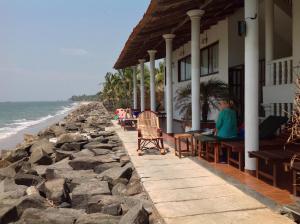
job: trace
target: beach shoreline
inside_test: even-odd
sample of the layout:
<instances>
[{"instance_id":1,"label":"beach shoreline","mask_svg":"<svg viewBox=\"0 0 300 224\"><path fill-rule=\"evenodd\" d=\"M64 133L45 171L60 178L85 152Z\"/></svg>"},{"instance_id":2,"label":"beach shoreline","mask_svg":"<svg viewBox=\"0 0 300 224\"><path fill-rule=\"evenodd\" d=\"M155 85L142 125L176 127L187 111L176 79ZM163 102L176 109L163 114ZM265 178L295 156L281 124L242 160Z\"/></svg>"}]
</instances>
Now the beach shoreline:
<instances>
[{"instance_id":1,"label":"beach shoreline","mask_svg":"<svg viewBox=\"0 0 300 224\"><path fill-rule=\"evenodd\" d=\"M0 140L0 152L3 150L9 150L14 148L19 144L21 144L24 140L24 134L36 135L39 131L43 130L56 123L63 120L67 115L81 106L89 103L91 102L78 102L67 111L61 114L58 114L45 120L38 123L25 128L19 131L18 132Z\"/></svg>"}]
</instances>

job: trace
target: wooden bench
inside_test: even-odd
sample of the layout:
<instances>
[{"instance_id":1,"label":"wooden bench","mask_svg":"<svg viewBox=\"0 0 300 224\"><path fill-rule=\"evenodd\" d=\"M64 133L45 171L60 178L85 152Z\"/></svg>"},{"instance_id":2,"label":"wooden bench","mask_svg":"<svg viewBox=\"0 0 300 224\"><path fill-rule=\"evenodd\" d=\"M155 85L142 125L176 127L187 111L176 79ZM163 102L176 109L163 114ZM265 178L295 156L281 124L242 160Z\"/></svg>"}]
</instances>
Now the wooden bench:
<instances>
[{"instance_id":1,"label":"wooden bench","mask_svg":"<svg viewBox=\"0 0 300 224\"><path fill-rule=\"evenodd\" d=\"M256 158L256 177L258 178L261 176L271 181L272 181L273 186L277 187L277 172L278 166L282 165L289 162L291 160L295 153L295 151L287 150L267 150L265 151L253 151L249 152L249 157L252 158ZM260 167L260 161L264 161L265 164L270 166L271 170L269 173L261 170Z\"/></svg>"},{"instance_id":2,"label":"wooden bench","mask_svg":"<svg viewBox=\"0 0 300 224\"><path fill-rule=\"evenodd\" d=\"M218 163L219 162L219 158L220 146L221 139L215 136L211 135L194 134L195 148L195 150L198 150L198 154L199 158L204 157L205 157L208 161L211 157L215 163Z\"/></svg>"},{"instance_id":3,"label":"wooden bench","mask_svg":"<svg viewBox=\"0 0 300 224\"><path fill-rule=\"evenodd\" d=\"M227 150L227 154L228 164L230 165L234 165L238 166L239 170L244 170L244 160L245 146L244 141L241 141L238 140L234 141L222 141L221 143L221 147ZM260 151L263 151L273 149L282 149L284 145L286 142L286 137L275 137L277 138L260 140L259 142L260 146ZM232 157L234 154L238 154L237 158Z\"/></svg>"}]
</instances>

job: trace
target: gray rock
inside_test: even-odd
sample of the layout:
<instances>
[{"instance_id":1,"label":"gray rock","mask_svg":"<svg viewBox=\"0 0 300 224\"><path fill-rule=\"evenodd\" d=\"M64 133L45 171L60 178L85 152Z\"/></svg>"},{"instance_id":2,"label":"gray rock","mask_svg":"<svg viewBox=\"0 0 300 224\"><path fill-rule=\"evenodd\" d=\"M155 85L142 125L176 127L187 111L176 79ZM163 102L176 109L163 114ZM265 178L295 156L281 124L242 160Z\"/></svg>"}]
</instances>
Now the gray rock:
<instances>
[{"instance_id":1,"label":"gray rock","mask_svg":"<svg viewBox=\"0 0 300 224\"><path fill-rule=\"evenodd\" d=\"M127 188L126 190L126 185L122 183L117 183L114 187L113 185L112 191L112 195L118 195L116 196L120 195L119 196L125 195Z\"/></svg>"},{"instance_id":2,"label":"gray rock","mask_svg":"<svg viewBox=\"0 0 300 224\"><path fill-rule=\"evenodd\" d=\"M107 149L96 148L94 149L90 149L96 156L100 155L104 155L112 153L111 150Z\"/></svg>"},{"instance_id":3,"label":"gray rock","mask_svg":"<svg viewBox=\"0 0 300 224\"><path fill-rule=\"evenodd\" d=\"M48 128L39 132L38 135L38 136L42 137L51 138L53 137L57 137L67 132L66 131L62 126L54 125L53 125Z\"/></svg>"},{"instance_id":4,"label":"gray rock","mask_svg":"<svg viewBox=\"0 0 300 224\"><path fill-rule=\"evenodd\" d=\"M106 163L115 162L116 160L106 155L102 155L104 156L95 156L93 157L87 156L75 158L75 159L70 161L69 164L74 170L82 170L95 169L93 168L101 164Z\"/></svg>"},{"instance_id":5,"label":"gray rock","mask_svg":"<svg viewBox=\"0 0 300 224\"><path fill-rule=\"evenodd\" d=\"M25 196L19 199L15 205L17 210L18 216L19 218L25 210L29 208L40 208L45 209L49 206L44 198L38 195L27 195L29 196Z\"/></svg>"},{"instance_id":6,"label":"gray rock","mask_svg":"<svg viewBox=\"0 0 300 224\"><path fill-rule=\"evenodd\" d=\"M140 202L139 204L138 204L130 209L121 219L119 223L120 224L148 224L149 222L149 215Z\"/></svg>"},{"instance_id":7,"label":"gray rock","mask_svg":"<svg viewBox=\"0 0 300 224\"><path fill-rule=\"evenodd\" d=\"M120 178L124 178L128 180L129 180L132 174L132 167L127 164L126 166L122 167L114 167L103 172L99 175L99 177L103 177L104 179L109 181L110 183L114 185L113 183L117 183Z\"/></svg>"},{"instance_id":8,"label":"gray rock","mask_svg":"<svg viewBox=\"0 0 300 224\"><path fill-rule=\"evenodd\" d=\"M54 144L48 141L50 140L47 139L42 139L37 141L31 146L30 151L33 152L38 149L43 151L48 154L50 154L54 153Z\"/></svg>"},{"instance_id":9,"label":"gray rock","mask_svg":"<svg viewBox=\"0 0 300 224\"><path fill-rule=\"evenodd\" d=\"M35 163L41 165L48 165L52 164L53 161L52 160L50 156L44 151L42 150L44 149L38 148L36 147L32 152L30 158L29 157L29 162L33 164Z\"/></svg>"},{"instance_id":10,"label":"gray rock","mask_svg":"<svg viewBox=\"0 0 300 224\"><path fill-rule=\"evenodd\" d=\"M0 180L2 180L8 177L9 178L11 178L15 177L16 173L21 169L27 158L24 158L16 162L11 164L8 166L4 168L0 169Z\"/></svg>"},{"instance_id":11,"label":"gray rock","mask_svg":"<svg viewBox=\"0 0 300 224\"><path fill-rule=\"evenodd\" d=\"M82 144L80 143L76 143L76 142L74 143L66 143L61 146L61 150L66 151L80 151L80 150L82 146Z\"/></svg>"},{"instance_id":12,"label":"gray rock","mask_svg":"<svg viewBox=\"0 0 300 224\"><path fill-rule=\"evenodd\" d=\"M75 224L118 224L120 219L120 217L113 216L99 213L95 213L91 214L87 214L80 216L77 220ZM129 224L128 222L127 224Z\"/></svg>"},{"instance_id":13,"label":"gray rock","mask_svg":"<svg viewBox=\"0 0 300 224\"><path fill-rule=\"evenodd\" d=\"M72 209L66 208L48 208L45 210L35 208L26 209L21 218L17 223L18 224L74 224L77 219L81 216L85 214L83 211L79 210Z\"/></svg>"},{"instance_id":14,"label":"gray rock","mask_svg":"<svg viewBox=\"0 0 300 224\"><path fill-rule=\"evenodd\" d=\"M96 195L98 196L93 196L88 200L87 213L102 213L111 215L118 216L122 214L121 198L117 196L107 195Z\"/></svg>"},{"instance_id":15,"label":"gray rock","mask_svg":"<svg viewBox=\"0 0 300 224\"><path fill-rule=\"evenodd\" d=\"M82 183L75 187L73 191L72 192L72 207L75 208L86 208L88 201L91 196L100 195L107 195L111 194L109 187L107 182L103 181L100 181L96 179L93 179Z\"/></svg>"},{"instance_id":16,"label":"gray rock","mask_svg":"<svg viewBox=\"0 0 300 224\"><path fill-rule=\"evenodd\" d=\"M141 203L147 212L150 214L153 212L153 206L152 202L148 199L148 197L145 193L141 193L141 194L136 195L128 197L129 196L126 196L122 197L122 206L123 214L127 212L130 209L138 204L140 204Z\"/></svg>"},{"instance_id":17,"label":"gray rock","mask_svg":"<svg viewBox=\"0 0 300 224\"><path fill-rule=\"evenodd\" d=\"M69 192L66 182L64 178L58 178L50 180L49 180L44 183L42 188L48 199L52 201L57 205L63 203L61 202L66 202L70 201Z\"/></svg>"},{"instance_id":18,"label":"gray rock","mask_svg":"<svg viewBox=\"0 0 300 224\"><path fill-rule=\"evenodd\" d=\"M142 184L141 184L139 180L135 180L137 181L128 182L130 183L125 187L127 188L125 194L125 195L130 196L138 194L142 192L143 190Z\"/></svg>"},{"instance_id":19,"label":"gray rock","mask_svg":"<svg viewBox=\"0 0 300 224\"><path fill-rule=\"evenodd\" d=\"M121 154L120 159L121 166L126 165L129 161L130 163L130 157L127 155L122 155Z\"/></svg>"},{"instance_id":20,"label":"gray rock","mask_svg":"<svg viewBox=\"0 0 300 224\"><path fill-rule=\"evenodd\" d=\"M95 167L94 168L94 172L99 174L106 170L111 169L109 168L118 167L116 166L120 167L122 165L118 162L110 162L112 163L107 163L101 164Z\"/></svg>"},{"instance_id":21,"label":"gray rock","mask_svg":"<svg viewBox=\"0 0 300 224\"><path fill-rule=\"evenodd\" d=\"M58 162L66 158L72 159L74 158L73 154L75 153L71 151L57 150L55 150L55 162Z\"/></svg>"},{"instance_id":22,"label":"gray rock","mask_svg":"<svg viewBox=\"0 0 300 224\"><path fill-rule=\"evenodd\" d=\"M75 131L79 130L79 129L76 123L66 123L65 125L65 129L68 131Z\"/></svg>"},{"instance_id":23,"label":"gray rock","mask_svg":"<svg viewBox=\"0 0 300 224\"><path fill-rule=\"evenodd\" d=\"M14 180L6 178L0 182L0 201L2 201L4 199L13 198L11 199L16 199L21 197L25 195L25 192L27 188L27 186L19 185L15 184Z\"/></svg>"},{"instance_id":24,"label":"gray rock","mask_svg":"<svg viewBox=\"0 0 300 224\"><path fill-rule=\"evenodd\" d=\"M5 224L10 223L17 220L18 216L17 215L17 210L15 206L13 205L0 205L0 222L1 224Z\"/></svg>"},{"instance_id":25,"label":"gray rock","mask_svg":"<svg viewBox=\"0 0 300 224\"><path fill-rule=\"evenodd\" d=\"M12 163L16 162L24 158L28 157L28 150L23 148L24 147L22 147L12 150L9 151L5 153L2 157L2 159L3 159ZM31 146L30 144L29 147Z\"/></svg>"},{"instance_id":26,"label":"gray rock","mask_svg":"<svg viewBox=\"0 0 300 224\"><path fill-rule=\"evenodd\" d=\"M87 138L77 133L65 133L67 134L63 134L58 137L56 145L59 146L60 146L66 143L81 142L86 142L87 140Z\"/></svg>"},{"instance_id":27,"label":"gray rock","mask_svg":"<svg viewBox=\"0 0 300 224\"><path fill-rule=\"evenodd\" d=\"M73 157L75 158L82 157L93 157L95 156L94 152L90 151L92 150L86 149L84 149L79 152L73 153Z\"/></svg>"},{"instance_id":28,"label":"gray rock","mask_svg":"<svg viewBox=\"0 0 300 224\"><path fill-rule=\"evenodd\" d=\"M113 144L108 144L96 142L91 142L89 143L85 145L84 144L84 148L91 149L96 149L94 148L101 149L105 149L112 150L113 146L114 147L116 146Z\"/></svg>"},{"instance_id":29,"label":"gray rock","mask_svg":"<svg viewBox=\"0 0 300 224\"><path fill-rule=\"evenodd\" d=\"M40 177L35 175L29 174L18 173L14 178L15 179L15 183L18 185L24 185L29 187L30 186L34 186L42 182L44 180Z\"/></svg>"}]
</instances>

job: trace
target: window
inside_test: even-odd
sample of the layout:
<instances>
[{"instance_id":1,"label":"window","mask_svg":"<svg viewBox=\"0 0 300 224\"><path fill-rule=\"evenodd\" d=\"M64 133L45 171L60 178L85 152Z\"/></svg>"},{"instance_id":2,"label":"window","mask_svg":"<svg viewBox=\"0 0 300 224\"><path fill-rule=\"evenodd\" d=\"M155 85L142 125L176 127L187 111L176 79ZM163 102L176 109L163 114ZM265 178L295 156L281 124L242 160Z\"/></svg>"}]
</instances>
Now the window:
<instances>
[{"instance_id":1,"label":"window","mask_svg":"<svg viewBox=\"0 0 300 224\"><path fill-rule=\"evenodd\" d=\"M188 56L178 61L178 82L186 81L191 79L191 56Z\"/></svg>"},{"instance_id":2,"label":"window","mask_svg":"<svg viewBox=\"0 0 300 224\"><path fill-rule=\"evenodd\" d=\"M219 63L218 62L219 53L218 55L219 48L218 50L219 46L218 42L216 43L211 45L203 49L201 49L201 76L203 76L213 74L218 72Z\"/></svg>"}]
</instances>

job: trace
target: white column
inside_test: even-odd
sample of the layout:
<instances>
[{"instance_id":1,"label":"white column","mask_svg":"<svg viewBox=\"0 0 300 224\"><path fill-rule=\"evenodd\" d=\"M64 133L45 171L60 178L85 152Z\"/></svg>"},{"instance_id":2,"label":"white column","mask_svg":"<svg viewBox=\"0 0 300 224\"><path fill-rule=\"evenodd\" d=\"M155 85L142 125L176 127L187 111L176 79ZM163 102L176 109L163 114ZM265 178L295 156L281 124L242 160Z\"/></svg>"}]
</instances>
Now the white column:
<instances>
[{"instance_id":1,"label":"white column","mask_svg":"<svg viewBox=\"0 0 300 224\"><path fill-rule=\"evenodd\" d=\"M145 59L139 59L140 67L140 93L141 101L140 105L141 111L145 111L145 95L144 78L144 67Z\"/></svg>"},{"instance_id":2,"label":"white column","mask_svg":"<svg viewBox=\"0 0 300 224\"><path fill-rule=\"evenodd\" d=\"M258 17L257 19L258 0L254 0L248 1L245 1L245 18L247 25L247 33L245 39L245 169L248 170L252 170L252 171L256 169L255 159L249 158L248 151L257 151L259 148L259 116L258 112L259 100L259 41Z\"/></svg>"},{"instance_id":3,"label":"white column","mask_svg":"<svg viewBox=\"0 0 300 224\"><path fill-rule=\"evenodd\" d=\"M136 66L132 66L133 83L133 109L135 109L136 111L137 107L137 89L136 74Z\"/></svg>"},{"instance_id":4,"label":"white column","mask_svg":"<svg viewBox=\"0 0 300 224\"><path fill-rule=\"evenodd\" d=\"M272 80L273 76L271 67L271 63L274 58L274 0L265 0L265 54L266 70L266 74L265 72L266 77L265 82L267 87L268 86L272 85Z\"/></svg>"},{"instance_id":5,"label":"white column","mask_svg":"<svg viewBox=\"0 0 300 224\"><path fill-rule=\"evenodd\" d=\"M187 12L187 13L191 20L191 83L192 117L192 130L200 130L201 113L200 102L200 21L201 17L204 13L204 11L203 10L195 9L196 10L191 10Z\"/></svg>"},{"instance_id":6,"label":"white column","mask_svg":"<svg viewBox=\"0 0 300 224\"><path fill-rule=\"evenodd\" d=\"M166 34L162 36L165 40L166 44L166 102L167 124L167 133L173 133L173 98L172 79L172 44L173 38L176 36L173 34Z\"/></svg>"},{"instance_id":7,"label":"white column","mask_svg":"<svg viewBox=\"0 0 300 224\"><path fill-rule=\"evenodd\" d=\"M154 50L148 50L148 51L150 58L150 105L151 111L156 111L156 105L155 88L155 53L158 51Z\"/></svg>"}]
</instances>

